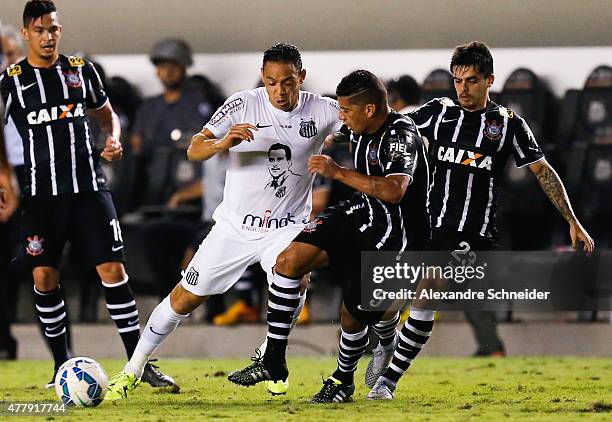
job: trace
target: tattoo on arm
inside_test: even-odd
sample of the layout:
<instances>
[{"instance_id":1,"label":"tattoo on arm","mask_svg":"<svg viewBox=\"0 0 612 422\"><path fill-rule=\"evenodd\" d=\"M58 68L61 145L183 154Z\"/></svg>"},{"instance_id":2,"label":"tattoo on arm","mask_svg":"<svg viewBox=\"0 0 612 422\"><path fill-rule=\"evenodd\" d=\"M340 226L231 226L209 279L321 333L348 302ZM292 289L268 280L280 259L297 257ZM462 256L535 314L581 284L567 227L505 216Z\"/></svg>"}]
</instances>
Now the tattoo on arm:
<instances>
[{"instance_id":1,"label":"tattoo on arm","mask_svg":"<svg viewBox=\"0 0 612 422\"><path fill-rule=\"evenodd\" d=\"M563 184L558 175L553 168L548 165L543 165L540 171L536 175L537 178L543 190L563 217L569 222L575 218L570 202Z\"/></svg>"}]
</instances>

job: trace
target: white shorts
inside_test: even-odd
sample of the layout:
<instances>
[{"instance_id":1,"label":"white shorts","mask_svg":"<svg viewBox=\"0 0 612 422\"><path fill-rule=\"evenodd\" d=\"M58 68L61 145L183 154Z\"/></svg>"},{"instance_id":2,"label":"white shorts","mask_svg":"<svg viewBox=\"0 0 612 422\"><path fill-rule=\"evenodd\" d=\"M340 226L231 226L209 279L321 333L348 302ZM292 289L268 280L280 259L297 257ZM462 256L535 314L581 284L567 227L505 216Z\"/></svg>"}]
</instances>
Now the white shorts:
<instances>
[{"instance_id":1,"label":"white shorts","mask_svg":"<svg viewBox=\"0 0 612 422\"><path fill-rule=\"evenodd\" d=\"M226 222L220 221L215 224L203 242L183 273L181 284L183 288L198 296L207 296L224 293L236 283L250 265L259 262L269 278L267 282L271 283L272 277L272 269L276 262L277 257L303 229L303 224L292 224L275 230L258 239L246 239Z\"/></svg>"}]
</instances>

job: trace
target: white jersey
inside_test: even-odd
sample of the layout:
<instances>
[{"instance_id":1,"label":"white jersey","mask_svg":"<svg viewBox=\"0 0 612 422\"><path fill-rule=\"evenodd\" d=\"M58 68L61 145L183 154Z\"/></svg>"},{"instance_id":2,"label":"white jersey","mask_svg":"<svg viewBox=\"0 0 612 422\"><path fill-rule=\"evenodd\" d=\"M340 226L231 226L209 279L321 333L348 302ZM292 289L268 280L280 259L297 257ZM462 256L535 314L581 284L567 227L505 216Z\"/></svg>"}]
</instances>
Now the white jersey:
<instances>
[{"instance_id":1,"label":"white jersey","mask_svg":"<svg viewBox=\"0 0 612 422\"><path fill-rule=\"evenodd\" d=\"M243 235L250 238L258 238L271 231L292 224L303 224L307 222L312 208L311 194L314 177L308 172L307 163L310 156L320 154L326 136L338 130L341 124L338 117L338 105L336 101L310 92L300 91L299 102L294 110L287 112L277 109L270 102L264 87L237 93L228 98L205 126L217 138L223 137L235 123L249 123L260 128L253 131L255 139L251 142L245 141L230 149L229 164L226 176L223 201L217 208L213 216L215 221L223 220L228 222Z\"/></svg>"}]
</instances>

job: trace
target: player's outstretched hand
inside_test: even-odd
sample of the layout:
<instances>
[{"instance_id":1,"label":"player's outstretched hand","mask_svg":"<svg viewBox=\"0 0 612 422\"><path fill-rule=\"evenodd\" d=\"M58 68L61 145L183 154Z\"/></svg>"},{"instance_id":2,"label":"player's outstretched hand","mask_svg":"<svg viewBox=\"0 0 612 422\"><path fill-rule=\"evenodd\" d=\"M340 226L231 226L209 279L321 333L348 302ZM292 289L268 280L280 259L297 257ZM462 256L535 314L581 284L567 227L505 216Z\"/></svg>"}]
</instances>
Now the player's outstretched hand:
<instances>
[{"instance_id":1,"label":"player's outstretched hand","mask_svg":"<svg viewBox=\"0 0 612 422\"><path fill-rule=\"evenodd\" d=\"M123 149L121 143L117 140L111 136L109 136L106 141L104 150L102 151L101 156L108 161L113 161L118 160L122 158Z\"/></svg>"},{"instance_id":2,"label":"player's outstretched hand","mask_svg":"<svg viewBox=\"0 0 612 422\"><path fill-rule=\"evenodd\" d=\"M315 173L319 174L323 177L333 179L337 172L339 171L340 167L330 156L324 155L314 155L310 157L308 164L308 168L311 174Z\"/></svg>"},{"instance_id":3,"label":"player's outstretched hand","mask_svg":"<svg viewBox=\"0 0 612 422\"><path fill-rule=\"evenodd\" d=\"M594 251L595 245L594 241L591 237L587 232L577 220L573 220L570 224L570 235L572 243L573 248L576 249L579 247L579 242L582 242L583 246L583 250L589 255Z\"/></svg>"},{"instance_id":4,"label":"player's outstretched hand","mask_svg":"<svg viewBox=\"0 0 612 422\"><path fill-rule=\"evenodd\" d=\"M251 124L247 123L239 123L232 126L226 135L221 139L221 143L228 149L239 144L243 141L249 141L254 140L254 135L252 130L258 131L257 127Z\"/></svg>"}]
</instances>

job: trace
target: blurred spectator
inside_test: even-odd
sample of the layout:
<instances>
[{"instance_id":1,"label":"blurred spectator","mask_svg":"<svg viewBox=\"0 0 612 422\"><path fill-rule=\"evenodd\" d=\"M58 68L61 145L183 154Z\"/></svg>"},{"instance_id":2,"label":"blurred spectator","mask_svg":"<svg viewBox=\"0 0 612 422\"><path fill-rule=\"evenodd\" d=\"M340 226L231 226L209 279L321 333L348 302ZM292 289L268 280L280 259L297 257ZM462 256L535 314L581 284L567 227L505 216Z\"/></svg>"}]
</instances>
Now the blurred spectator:
<instances>
[{"instance_id":1,"label":"blurred spectator","mask_svg":"<svg viewBox=\"0 0 612 422\"><path fill-rule=\"evenodd\" d=\"M184 149L188 146L192 135L201 130L203 124L208 121L214 109L209 99L204 97L201 90L189 90L187 84L187 68L192 65L192 54L190 46L184 40L174 39L164 39L155 44L150 54L150 60L155 65L158 77L164 88L163 93L145 100L138 109L132 131L130 144L133 152L136 156L134 160L135 178L138 189L134 190L130 209L138 208L143 202L147 203L147 182L151 183L151 173L159 171L159 164L155 159L155 153L177 149Z\"/></svg>"},{"instance_id":2,"label":"blurred spectator","mask_svg":"<svg viewBox=\"0 0 612 422\"><path fill-rule=\"evenodd\" d=\"M11 242L7 241L9 237L6 222L16 210L18 201L17 196L13 188L11 169L8 163L5 149L4 128L3 121L0 121L0 240L0 322L0 360L5 359L16 359L17 347L17 341L11 334L10 328L11 322L11 316L7 313L8 309L9 299L7 292L9 286L15 283L8 275ZM4 113L4 108L0 99L0 111Z\"/></svg>"},{"instance_id":3,"label":"blurred spectator","mask_svg":"<svg viewBox=\"0 0 612 422\"><path fill-rule=\"evenodd\" d=\"M421 90L415 79L408 75L403 75L398 78L390 80L387 85L389 104L393 109L400 113L404 114L409 112L415 110L420 103L421 99Z\"/></svg>"},{"instance_id":4,"label":"blurred spectator","mask_svg":"<svg viewBox=\"0 0 612 422\"><path fill-rule=\"evenodd\" d=\"M200 90L188 90L185 83L187 79L186 71L188 67L192 65L192 54L190 46L184 40L174 39L165 39L156 43L150 55L150 59L156 67L158 77L164 88L164 92L159 95L145 100L138 110L131 141L134 152L148 154L157 147L172 147L172 142L181 144L189 141L192 135L200 130L202 126L209 118L214 110L209 99L204 97Z\"/></svg>"},{"instance_id":5,"label":"blurred spectator","mask_svg":"<svg viewBox=\"0 0 612 422\"><path fill-rule=\"evenodd\" d=\"M26 53L25 45L18 30L11 26L3 26L0 31L3 57L0 55L0 71L4 71L5 68L12 64L16 63L25 57L25 51Z\"/></svg>"},{"instance_id":6,"label":"blurred spectator","mask_svg":"<svg viewBox=\"0 0 612 422\"><path fill-rule=\"evenodd\" d=\"M10 261L15 256L19 241L19 191L23 188L24 162L22 141L11 119L5 128L3 117L0 123L0 359L15 359L17 352L17 343L10 331L10 324L16 320L16 309L20 282L26 278L25 272L20 272ZM0 72L8 66L16 63L25 57L25 47L20 35L13 27L2 27L0 34ZM4 108L0 101L0 115L4 117ZM15 189L15 176L18 176L19 188Z\"/></svg>"}]
</instances>

